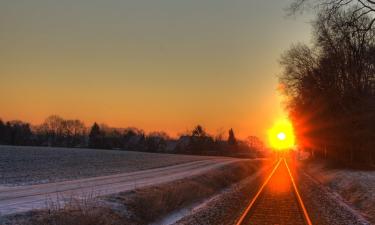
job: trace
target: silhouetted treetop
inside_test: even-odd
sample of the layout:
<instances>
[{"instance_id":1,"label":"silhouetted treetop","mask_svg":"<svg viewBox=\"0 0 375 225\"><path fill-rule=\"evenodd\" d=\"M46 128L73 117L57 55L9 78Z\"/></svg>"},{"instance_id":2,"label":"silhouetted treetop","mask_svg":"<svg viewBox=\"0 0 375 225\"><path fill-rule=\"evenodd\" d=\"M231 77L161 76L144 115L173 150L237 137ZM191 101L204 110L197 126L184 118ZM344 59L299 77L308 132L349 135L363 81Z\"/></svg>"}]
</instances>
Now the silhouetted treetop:
<instances>
[{"instance_id":1,"label":"silhouetted treetop","mask_svg":"<svg viewBox=\"0 0 375 225\"><path fill-rule=\"evenodd\" d=\"M228 142L230 145L234 145L238 143L237 142L233 129L231 128L228 133Z\"/></svg>"},{"instance_id":2,"label":"silhouetted treetop","mask_svg":"<svg viewBox=\"0 0 375 225\"><path fill-rule=\"evenodd\" d=\"M192 132L192 136L195 137L202 137L206 136L206 132L205 131L201 125L197 125L193 130Z\"/></svg>"},{"instance_id":3,"label":"silhouetted treetop","mask_svg":"<svg viewBox=\"0 0 375 225\"><path fill-rule=\"evenodd\" d=\"M94 148L103 148L103 135L99 126L96 122L92 125L89 135L89 147Z\"/></svg>"},{"instance_id":4,"label":"silhouetted treetop","mask_svg":"<svg viewBox=\"0 0 375 225\"><path fill-rule=\"evenodd\" d=\"M59 116L54 115L48 117L41 125L37 125L31 128L29 124L21 121L10 121L4 122L0 119L0 144L17 145L49 146L70 147L84 148L111 149L133 151L142 151L164 153L174 153L206 155L225 155L246 157L253 156L248 145L236 140L236 146L230 145L225 141L220 138L214 139L211 135L206 132L203 127L199 125L178 138L170 138L167 133L161 131L157 132L151 132L147 134L142 130L134 127L126 128L115 128L102 124L94 123L87 129L82 121L74 119L65 119Z\"/></svg>"}]
</instances>

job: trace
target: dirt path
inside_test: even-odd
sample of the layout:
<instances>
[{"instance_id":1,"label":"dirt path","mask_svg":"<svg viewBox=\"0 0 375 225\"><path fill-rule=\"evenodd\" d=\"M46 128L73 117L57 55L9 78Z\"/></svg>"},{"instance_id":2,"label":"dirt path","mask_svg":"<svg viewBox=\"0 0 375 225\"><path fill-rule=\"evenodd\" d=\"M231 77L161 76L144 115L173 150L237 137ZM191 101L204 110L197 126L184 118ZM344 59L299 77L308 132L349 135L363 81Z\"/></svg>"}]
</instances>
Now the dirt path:
<instances>
[{"instance_id":1,"label":"dirt path","mask_svg":"<svg viewBox=\"0 0 375 225\"><path fill-rule=\"evenodd\" d=\"M73 198L91 197L104 195L127 191L141 187L163 183L195 175L234 162L239 161L239 159L218 158L216 159L204 160L171 166L128 173L123 173L114 175L97 177L54 183L36 185L13 187L4 187L0 188L0 215L4 215L37 209L44 208L47 202L58 202L63 204L64 200Z\"/></svg>"}]
</instances>

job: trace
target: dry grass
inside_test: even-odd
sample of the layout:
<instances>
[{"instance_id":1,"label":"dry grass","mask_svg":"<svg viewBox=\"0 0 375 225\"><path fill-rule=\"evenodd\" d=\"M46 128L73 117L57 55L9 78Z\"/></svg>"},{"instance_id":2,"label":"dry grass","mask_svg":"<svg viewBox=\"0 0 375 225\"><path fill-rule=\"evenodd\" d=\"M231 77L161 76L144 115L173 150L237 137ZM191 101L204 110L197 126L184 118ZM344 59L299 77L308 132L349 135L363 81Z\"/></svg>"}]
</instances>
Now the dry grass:
<instances>
[{"instance_id":1,"label":"dry grass","mask_svg":"<svg viewBox=\"0 0 375 225\"><path fill-rule=\"evenodd\" d=\"M334 167L330 164L321 161L319 162L314 161L303 165L304 170L312 177L331 192L338 194L342 198L353 208L362 213L363 216L371 222L375 224L375 171L371 170L361 170L350 168Z\"/></svg>"},{"instance_id":2,"label":"dry grass","mask_svg":"<svg viewBox=\"0 0 375 225\"><path fill-rule=\"evenodd\" d=\"M20 225L113 225L128 224L124 223L125 219L122 215L114 211L98 198L93 198L89 195L84 198L80 199L71 198L66 204L58 203L61 201L47 201L47 209L32 211L28 213L19 215L12 216L3 224Z\"/></svg>"},{"instance_id":3,"label":"dry grass","mask_svg":"<svg viewBox=\"0 0 375 225\"><path fill-rule=\"evenodd\" d=\"M182 208L192 203L206 198L213 195L222 189L232 184L237 182L254 173L258 168L260 163L241 162L223 167L198 176L187 179L164 184L154 187L145 188L133 191L131 194L120 194L112 198L112 201L127 205L128 209L134 214L134 221L138 224L146 224L154 221L177 209Z\"/></svg>"},{"instance_id":4,"label":"dry grass","mask_svg":"<svg viewBox=\"0 0 375 225\"><path fill-rule=\"evenodd\" d=\"M213 195L222 189L232 184L237 182L254 173L260 166L261 162L241 162L216 169L201 175L156 186L148 187L103 198L92 198L89 196L80 200L72 199L64 206L50 203L47 210L35 211L22 216L14 216L8 219L7 222L0 224L19 225L121 225L127 225L125 224L138 225L147 224L156 220L175 210L204 199Z\"/></svg>"}]
</instances>

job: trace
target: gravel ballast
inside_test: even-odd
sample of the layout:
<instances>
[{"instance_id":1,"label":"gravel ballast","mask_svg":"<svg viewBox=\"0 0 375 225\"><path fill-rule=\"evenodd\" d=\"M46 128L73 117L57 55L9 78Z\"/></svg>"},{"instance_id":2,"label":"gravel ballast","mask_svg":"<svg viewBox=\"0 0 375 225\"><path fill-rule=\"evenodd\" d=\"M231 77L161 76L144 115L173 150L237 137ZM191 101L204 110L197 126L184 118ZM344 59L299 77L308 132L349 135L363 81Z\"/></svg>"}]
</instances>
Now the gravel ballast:
<instances>
[{"instance_id":1,"label":"gravel ballast","mask_svg":"<svg viewBox=\"0 0 375 225\"><path fill-rule=\"evenodd\" d=\"M364 218L361 214L348 204L337 194L333 193L299 168L294 176L296 180L299 191L306 207L313 224L318 225L370 225L371 223ZM191 214L179 220L176 224L181 225L195 224L204 225L226 225L235 224L244 209L255 194L263 180L264 176L254 175L235 185L209 200L202 206L197 207L193 209Z\"/></svg>"}]
</instances>

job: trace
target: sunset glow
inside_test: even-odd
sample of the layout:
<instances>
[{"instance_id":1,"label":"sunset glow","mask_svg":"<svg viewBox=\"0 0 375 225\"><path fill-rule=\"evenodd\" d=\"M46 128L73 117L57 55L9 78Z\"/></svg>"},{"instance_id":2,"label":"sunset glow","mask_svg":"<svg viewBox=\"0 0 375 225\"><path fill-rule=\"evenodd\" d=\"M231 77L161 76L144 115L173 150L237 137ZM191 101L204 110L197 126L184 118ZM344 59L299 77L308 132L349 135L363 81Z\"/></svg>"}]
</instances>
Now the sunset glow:
<instances>
[{"instance_id":1,"label":"sunset glow","mask_svg":"<svg viewBox=\"0 0 375 225\"><path fill-rule=\"evenodd\" d=\"M271 2L263 1L239 1L234 4L229 1L118 1L60 1L48 2L37 0L21 2L5 1L0 3L2 37L0 59L0 102L1 106L0 117L3 121L20 120L36 125L42 123L48 116L56 114L68 119L80 119L89 127L95 122L107 124L112 127L137 127L147 132L163 130L173 137L201 123L210 134L216 134L219 130L233 128L238 138L255 135L266 141L266 131L274 119L283 114L276 90L279 82L274 75L281 72L277 61L283 50L289 46L290 42L308 40L309 27L302 21L285 20L283 8L288 3L281 1ZM268 20L268 26L248 22ZM260 12L257 8L267 8L269 15ZM268 38L274 36L274 32L278 32L278 39Z\"/></svg>"},{"instance_id":2,"label":"sunset glow","mask_svg":"<svg viewBox=\"0 0 375 225\"><path fill-rule=\"evenodd\" d=\"M276 122L275 124L268 132L269 145L274 149L278 151L282 151L290 149L294 147L295 145L295 138L292 124L289 120L285 119Z\"/></svg>"},{"instance_id":3,"label":"sunset glow","mask_svg":"<svg viewBox=\"0 0 375 225\"><path fill-rule=\"evenodd\" d=\"M375 0L283 0L279 1L249 0L220 1L216 0L193 1L159 0L67 0L59 1L31 0L12 1L2 0L0 7L0 224L16 225L129 224L149 223L158 224L174 223L217 225L277 224L282 225L375 224L374 199L375 165ZM215 197L214 204L199 204L199 210L190 210L190 206L206 200L211 196Z\"/></svg>"}]
</instances>

